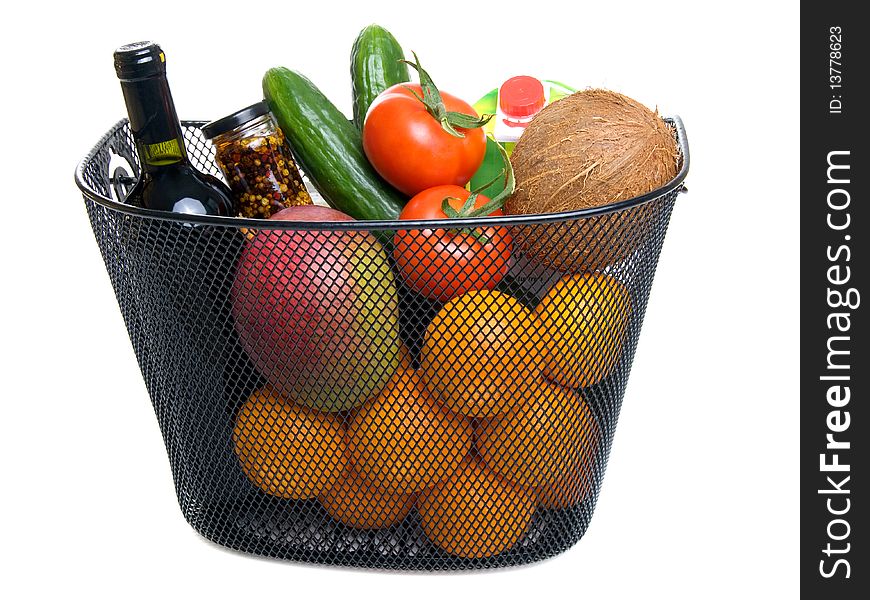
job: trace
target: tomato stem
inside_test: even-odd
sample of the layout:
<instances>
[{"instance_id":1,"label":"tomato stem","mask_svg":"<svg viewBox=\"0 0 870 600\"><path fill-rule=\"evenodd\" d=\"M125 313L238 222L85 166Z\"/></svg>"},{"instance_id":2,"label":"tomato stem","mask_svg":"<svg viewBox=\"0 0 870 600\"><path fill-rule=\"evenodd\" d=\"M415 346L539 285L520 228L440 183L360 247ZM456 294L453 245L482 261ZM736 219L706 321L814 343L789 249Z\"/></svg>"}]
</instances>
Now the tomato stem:
<instances>
[{"instance_id":1,"label":"tomato stem","mask_svg":"<svg viewBox=\"0 0 870 600\"><path fill-rule=\"evenodd\" d=\"M448 219L452 219L471 218L489 215L502 207L504 203L504 199L496 199L490 200L482 206L475 209L474 206L479 195L479 192L472 192L463 204L458 210L451 205L451 201L460 201L455 197L445 197L442 201L442 210ZM490 239L479 231L471 228L462 228L455 231L469 235L477 240L484 245L489 244Z\"/></svg>"},{"instance_id":2,"label":"tomato stem","mask_svg":"<svg viewBox=\"0 0 870 600\"><path fill-rule=\"evenodd\" d=\"M461 228L459 232L470 236L485 246L491 242L490 238L479 231L469 228Z\"/></svg>"},{"instance_id":3,"label":"tomato stem","mask_svg":"<svg viewBox=\"0 0 870 600\"><path fill-rule=\"evenodd\" d=\"M507 184L507 170L508 169L504 168L490 180L484 184L472 190L472 193L480 194L481 193L495 183L499 178L505 178L505 184Z\"/></svg>"},{"instance_id":4,"label":"tomato stem","mask_svg":"<svg viewBox=\"0 0 870 600\"><path fill-rule=\"evenodd\" d=\"M407 86L404 87L412 92L415 97L423 103L427 111L434 119L440 123L443 130L452 136L462 138L466 136L455 128L472 129L484 126L495 115L485 114L479 117L454 111L447 111L439 91L428 72L423 69L417 56L414 52L414 61L401 60L416 70L419 74L420 84L423 93L422 97L414 90Z\"/></svg>"},{"instance_id":5,"label":"tomato stem","mask_svg":"<svg viewBox=\"0 0 870 600\"><path fill-rule=\"evenodd\" d=\"M505 148L499 143L493 139L504 164L504 168L502 172L504 176L504 189L493 197L493 201L500 201L502 205L511 194L515 191L516 183L512 164Z\"/></svg>"}]
</instances>

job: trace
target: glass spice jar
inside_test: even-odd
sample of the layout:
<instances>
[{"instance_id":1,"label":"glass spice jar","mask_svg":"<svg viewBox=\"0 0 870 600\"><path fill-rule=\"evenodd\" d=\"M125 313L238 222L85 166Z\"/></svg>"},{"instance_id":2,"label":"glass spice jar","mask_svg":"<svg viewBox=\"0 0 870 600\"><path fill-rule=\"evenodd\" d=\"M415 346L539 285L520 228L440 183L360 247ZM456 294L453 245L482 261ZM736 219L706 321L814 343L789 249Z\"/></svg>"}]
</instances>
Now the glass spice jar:
<instances>
[{"instance_id":1,"label":"glass spice jar","mask_svg":"<svg viewBox=\"0 0 870 600\"><path fill-rule=\"evenodd\" d=\"M203 132L215 144L217 161L239 205L239 216L251 218L267 218L286 207L312 204L312 200L304 184L291 154L289 146L283 133L276 123L265 102L260 102L201 127Z\"/></svg>"}]
</instances>

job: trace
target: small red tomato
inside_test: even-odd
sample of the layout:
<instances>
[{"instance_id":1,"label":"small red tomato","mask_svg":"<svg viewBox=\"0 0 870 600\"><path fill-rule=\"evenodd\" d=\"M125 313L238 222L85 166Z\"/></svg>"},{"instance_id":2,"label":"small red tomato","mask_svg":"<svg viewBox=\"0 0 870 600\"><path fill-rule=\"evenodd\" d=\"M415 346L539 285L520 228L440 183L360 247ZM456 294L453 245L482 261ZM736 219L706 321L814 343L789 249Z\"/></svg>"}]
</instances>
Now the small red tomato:
<instances>
[{"instance_id":1,"label":"small red tomato","mask_svg":"<svg viewBox=\"0 0 870 600\"><path fill-rule=\"evenodd\" d=\"M473 290L493 289L502 279L508 270L512 240L507 227L482 225L473 229L451 228L448 215L442 210L443 201L448 198L449 206L461 214L470 192L464 188L454 185L441 185L424 190L413 197L402 210L399 219L407 220L445 219L445 229L399 230L394 237L394 256L399 272L408 286L425 297L444 302ZM471 210L479 209L491 201L485 196L478 195ZM488 216L503 216L502 209L495 209Z\"/></svg>"}]
</instances>

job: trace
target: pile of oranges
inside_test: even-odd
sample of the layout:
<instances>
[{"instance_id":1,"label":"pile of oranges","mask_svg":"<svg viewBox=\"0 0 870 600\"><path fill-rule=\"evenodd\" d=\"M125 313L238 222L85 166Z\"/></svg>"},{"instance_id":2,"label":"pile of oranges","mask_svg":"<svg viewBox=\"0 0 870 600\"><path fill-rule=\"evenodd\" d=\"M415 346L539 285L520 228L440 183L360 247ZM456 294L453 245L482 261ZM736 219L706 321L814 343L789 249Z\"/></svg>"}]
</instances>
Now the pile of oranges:
<instances>
[{"instance_id":1,"label":"pile of oranges","mask_svg":"<svg viewBox=\"0 0 870 600\"><path fill-rule=\"evenodd\" d=\"M236 455L248 479L265 493L285 499L317 499L332 518L348 526L361 529L387 528L401 522L416 508L424 534L446 553L465 558L486 558L508 550L524 536L536 509L565 509L582 501L591 489L597 454L602 443L599 427L580 390L610 375L620 357L631 306L626 288L613 278L598 273L564 276L532 311L510 296L497 291L471 291L446 303L427 327L417 370L404 348L401 364L382 391L357 408L339 413L321 412L269 388L253 393L236 416L233 439Z\"/></svg>"}]
</instances>

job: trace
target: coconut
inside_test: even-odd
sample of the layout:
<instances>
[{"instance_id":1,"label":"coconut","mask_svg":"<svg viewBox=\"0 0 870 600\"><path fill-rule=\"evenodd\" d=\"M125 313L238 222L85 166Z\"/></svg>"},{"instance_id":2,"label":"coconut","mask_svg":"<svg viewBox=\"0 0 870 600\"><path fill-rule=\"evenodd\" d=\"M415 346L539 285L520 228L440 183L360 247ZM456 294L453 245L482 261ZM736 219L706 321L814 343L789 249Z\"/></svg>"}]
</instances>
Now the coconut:
<instances>
[{"instance_id":1,"label":"coconut","mask_svg":"<svg viewBox=\"0 0 870 600\"><path fill-rule=\"evenodd\" d=\"M658 114L629 97L608 90L590 89L575 93L545 107L531 122L514 149L511 159L516 179L516 189L506 202L505 211L510 214L535 214L564 212L603 206L630 199L661 187L676 176L679 154L672 129ZM552 225L533 227L517 240L532 260L561 271L577 272L600 269L630 255L648 236L651 211L648 204L616 213Z\"/></svg>"}]
</instances>

